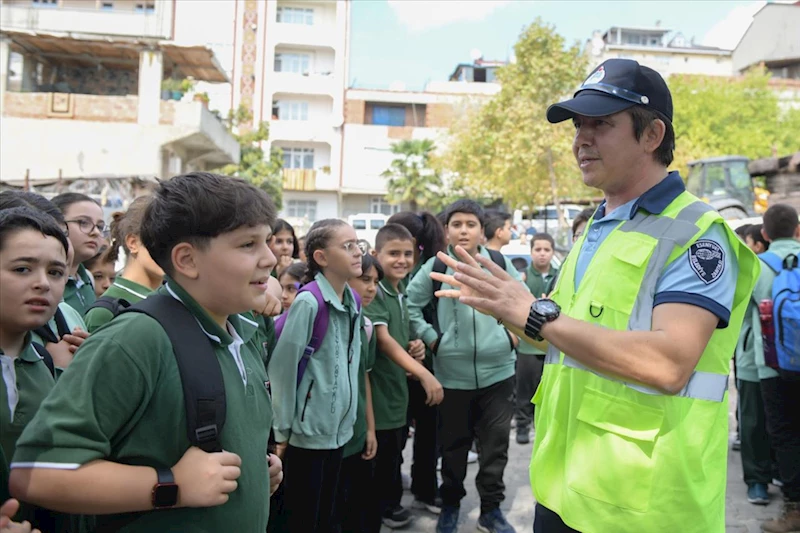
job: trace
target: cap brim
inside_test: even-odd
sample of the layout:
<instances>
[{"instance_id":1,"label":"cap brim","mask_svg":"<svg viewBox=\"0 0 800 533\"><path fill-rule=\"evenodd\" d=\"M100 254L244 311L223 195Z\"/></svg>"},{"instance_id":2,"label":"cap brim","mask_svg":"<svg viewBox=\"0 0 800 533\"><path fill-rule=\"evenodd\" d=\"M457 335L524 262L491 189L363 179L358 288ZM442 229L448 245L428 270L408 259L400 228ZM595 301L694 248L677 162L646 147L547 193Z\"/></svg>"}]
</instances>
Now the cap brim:
<instances>
[{"instance_id":1,"label":"cap brim","mask_svg":"<svg viewBox=\"0 0 800 533\"><path fill-rule=\"evenodd\" d=\"M600 92L589 89L577 93L575 97L570 100L551 105L548 109L546 114L547 118L550 123L559 123L573 118L578 115L594 117L611 115L632 107L636 104L627 100L622 99Z\"/></svg>"}]
</instances>

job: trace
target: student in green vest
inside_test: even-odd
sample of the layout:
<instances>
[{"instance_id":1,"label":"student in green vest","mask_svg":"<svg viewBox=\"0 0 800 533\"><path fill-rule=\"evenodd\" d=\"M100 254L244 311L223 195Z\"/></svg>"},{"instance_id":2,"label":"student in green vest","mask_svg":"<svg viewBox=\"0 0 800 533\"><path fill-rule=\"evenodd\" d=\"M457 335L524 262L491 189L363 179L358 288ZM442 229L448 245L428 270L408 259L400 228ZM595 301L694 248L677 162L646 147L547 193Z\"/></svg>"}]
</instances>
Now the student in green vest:
<instances>
[{"instance_id":1,"label":"student in green vest","mask_svg":"<svg viewBox=\"0 0 800 533\"><path fill-rule=\"evenodd\" d=\"M516 380L516 404L515 408L516 440L517 444L528 444L530 440L529 434L534 414L534 406L531 402L541 379L545 352L527 343L522 343L517 347ZM552 265L555 243L553 237L547 233L536 233L531 240L531 262L526 273L525 282L531 293L537 297L550 294L559 271Z\"/></svg>"},{"instance_id":2,"label":"student in green vest","mask_svg":"<svg viewBox=\"0 0 800 533\"><path fill-rule=\"evenodd\" d=\"M311 340L319 305L315 296L308 291L298 294L287 315L287 325L281 334L269 363L269 372L275 411L274 432L278 453L283 457L286 480L283 489L282 513L279 519L285 531L328 532L333 526L337 485L345 446L353 436L358 402L358 378L361 338L358 334L361 316L348 281L362 274L362 250L358 247L355 229L339 219L325 219L314 224L307 235L306 251L309 261L304 283L316 282L329 310L328 328L318 350L312 354L298 383L298 368Z\"/></svg>"},{"instance_id":3,"label":"student in green vest","mask_svg":"<svg viewBox=\"0 0 800 533\"><path fill-rule=\"evenodd\" d=\"M98 254L103 243L103 237L106 227L101 206L89 196L78 193L62 193L51 200L62 212L67 225L68 235L74 251L74 255L63 299L83 316L96 299L92 277L82 263Z\"/></svg>"},{"instance_id":4,"label":"student in green vest","mask_svg":"<svg viewBox=\"0 0 800 533\"><path fill-rule=\"evenodd\" d=\"M375 360L377 339L374 333L374 326L368 318L362 315L361 333L361 356L358 375L359 386L358 407L352 438L344 447L342 464L336 499L336 517L334 530L344 533L359 533L371 531L368 521L370 515L368 511L379 504L374 483L374 460L378 447L376 435L370 376ZM383 278L383 271L377 260L372 255L364 255L362 259L362 275L349 281L350 286L361 298L363 307L369 306L376 296L378 284Z\"/></svg>"},{"instance_id":5,"label":"student in green vest","mask_svg":"<svg viewBox=\"0 0 800 533\"><path fill-rule=\"evenodd\" d=\"M377 339L377 356L371 375L378 444L378 454L376 460L376 487L379 493L381 518L385 526L399 528L408 525L412 519L411 513L401 505L402 489L400 470L403 448L406 440L408 401L407 372L419 379L425 392L427 405L438 405L442 398L442 386L420 361L425 357L425 347L422 341L410 338L409 312L405 291L405 280L414 265L414 238L406 228L398 224L387 224L377 232L374 253L384 271L384 279L380 282L377 296L364 312L372 321Z\"/></svg>"},{"instance_id":6,"label":"student in green vest","mask_svg":"<svg viewBox=\"0 0 800 533\"><path fill-rule=\"evenodd\" d=\"M113 214L110 226L110 245L103 254L104 261L115 263L118 259L120 248L124 251L126 261L122 274L116 278L112 284L101 296L124 300L132 305L146 298L149 293L157 289L163 281L164 271L153 259L141 239L142 225L146 210L151 201L152 196L143 196L134 200L126 212L117 212ZM89 332L92 333L113 318L112 312L102 307L92 307L84 317Z\"/></svg>"},{"instance_id":7,"label":"student in green vest","mask_svg":"<svg viewBox=\"0 0 800 533\"><path fill-rule=\"evenodd\" d=\"M542 380L534 399L536 432L530 471L536 505L535 532L628 533L680 531L684 533L723 533L725 529L725 501L728 430L728 383L731 359L759 268L758 260L712 208L686 190L679 173L667 171L675 149L671 92L658 72L627 59L609 59L594 70L572 99L549 107L547 115L551 123L571 119L576 130L572 149L585 183L603 191L605 199L564 262L552 300L522 293L519 283L485 258L474 258L460 248L457 259L441 256L458 274L433 276L457 288L439 292L495 317L530 342L548 346Z\"/></svg>"},{"instance_id":8,"label":"student in green vest","mask_svg":"<svg viewBox=\"0 0 800 533\"><path fill-rule=\"evenodd\" d=\"M267 194L242 180L196 171L160 183L145 213L141 233L142 242L168 277L158 293L178 299L195 317L213 347L222 372L228 412L221 438L223 452L211 453L190 446L181 380L173 347L164 329L153 318L141 313L125 313L91 336L20 437L12 463L10 485L12 496L56 511L97 514L97 529L130 532L175 531L266 531L270 494L280 479L280 459L266 453L272 414L262 347L255 323L239 314L265 307L267 281L276 261L267 244L276 215L274 206ZM178 491L155 500L154 489L172 478Z\"/></svg>"}]
</instances>

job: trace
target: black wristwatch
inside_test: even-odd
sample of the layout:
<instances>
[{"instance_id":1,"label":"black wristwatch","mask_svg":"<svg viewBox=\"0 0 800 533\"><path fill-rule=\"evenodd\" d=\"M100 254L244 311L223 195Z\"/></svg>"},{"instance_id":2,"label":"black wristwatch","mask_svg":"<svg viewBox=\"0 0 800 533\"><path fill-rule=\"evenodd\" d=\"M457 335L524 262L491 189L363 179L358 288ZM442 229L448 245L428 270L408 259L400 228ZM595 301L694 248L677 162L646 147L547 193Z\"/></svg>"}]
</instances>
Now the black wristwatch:
<instances>
[{"instance_id":1,"label":"black wristwatch","mask_svg":"<svg viewBox=\"0 0 800 533\"><path fill-rule=\"evenodd\" d=\"M175 482L171 469L156 469L157 473L157 482L152 491L152 504L154 509L165 509L177 506L178 496L178 486Z\"/></svg>"},{"instance_id":2,"label":"black wristwatch","mask_svg":"<svg viewBox=\"0 0 800 533\"><path fill-rule=\"evenodd\" d=\"M529 314L524 331L527 336L538 341L542 341L543 339L540 334L542 327L547 323L556 320L560 315L561 310L559 305L551 299L538 299L531 306Z\"/></svg>"}]
</instances>

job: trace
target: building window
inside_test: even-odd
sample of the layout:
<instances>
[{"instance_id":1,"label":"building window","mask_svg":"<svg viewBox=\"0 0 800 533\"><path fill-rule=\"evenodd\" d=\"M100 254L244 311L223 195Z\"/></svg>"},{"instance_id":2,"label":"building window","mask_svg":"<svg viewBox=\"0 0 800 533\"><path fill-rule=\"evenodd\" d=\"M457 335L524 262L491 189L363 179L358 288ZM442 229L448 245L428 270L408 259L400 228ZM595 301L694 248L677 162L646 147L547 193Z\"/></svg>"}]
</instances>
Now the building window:
<instances>
[{"instance_id":1,"label":"building window","mask_svg":"<svg viewBox=\"0 0 800 533\"><path fill-rule=\"evenodd\" d=\"M273 101L272 113L273 119L283 120L304 121L308 121L308 102L296 101Z\"/></svg>"},{"instance_id":2,"label":"building window","mask_svg":"<svg viewBox=\"0 0 800 533\"><path fill-rule=\"evenodd\" d=\"M151 2L147 2L145 3L137 3L135 7L135 12L140 13L155 13L155 4Z\"/></svg>"},{"instance_id":3,"label":"building window","mask_svg":"<svg viewBox=\"0 0 800 533\"><path fill-rule=\"evenodd\" d=\"M388 216L390 216L396 213L400 212L400 205L393 205L387 202L384 197L380 196L371 197L370 206L370 212L374 214L382 214Z\"/></svg>"},{"instance_id":4,"label":"building window","mask_svg":"<svg viewBox=\"0 0 800 533\"><path fill-rule=\"evenodd\" d=\"M287 216L292 217L301 218L306 217L311 222L316 221L317 213L317 201L309 200L289 200L287 203Z\"/></svg>"},{"instance_id":5,"label":"building window","mask_svg":"<svg viewBox=\"0 0 800 533\"><path fill-rule=\"evenodd\" d=\"M282 148L283 154L283 168L290 169L314 169L314 148Z\"/></svg>"},{"instance_id":6,"label":"building window","mask_svg":"<svg viewBox=\"0 0 800 533\"><path fill-rule=\"evenodd\" d=\"M295 24L314 25L314 10L309 8L287 7L277 7L277 22L284 23Z\"/></svg>"},{"instance_id":7,"label":"building window","mask_svg":"<svg viewBox=\"0 0 800 533\"><path fill-rule=\"evenodd\" d=\"M32 0L32 3L34 7L57 7L58 1L59 0Z\"/></svg>"},{"instance_id":8,"label":"building window","mask_svg":"<svg viewBox=\"0 0 800 533\"><path fill-rule=\"evenodd\" d=\"M372 125L397 126L405 126L405 118L406 112L405 107L390 106L374 105L372 108Z\"/></svg>"},{"instance_id":9,"label":"building window","mask_svg":"<svg viewBox=\"0 0 800 533\"><path fill-rule=\"evenodd\" d=\"M109 11L114 9L114 5L113 2L102 2L101 6L101 10L105 11Z\"/></svg>"},{"instance_id":10,"label":"building window","mask_svg":"<svg viewBox=\"0 0 800 533\"><path fill-rule=\"evenodd\" d=\"M288 72L309 75L310 58L310 54L288 53L279 53L275 55L274 68L275 72Z\"/></svg>"}]
</instances>

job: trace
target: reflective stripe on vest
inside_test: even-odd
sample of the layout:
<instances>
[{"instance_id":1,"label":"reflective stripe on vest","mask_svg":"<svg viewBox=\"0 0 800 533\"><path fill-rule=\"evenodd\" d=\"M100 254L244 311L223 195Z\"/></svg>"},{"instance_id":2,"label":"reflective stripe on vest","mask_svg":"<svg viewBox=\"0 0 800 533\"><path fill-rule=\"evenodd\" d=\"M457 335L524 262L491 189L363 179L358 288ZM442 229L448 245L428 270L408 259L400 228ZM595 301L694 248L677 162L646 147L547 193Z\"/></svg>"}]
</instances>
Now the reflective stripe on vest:
<instances>
[{"instance_id":1,"label":"reflective stripe on vest","mask_svg":"<svg viewBox=\"0 0 800 533\"><path fill-rule=\"evenodd\" d=\"M623 223L618 229L620 231L641 233L657 240L657 244L648 262L640 289L635 302L629 319L628 330L649 331L652 326L653 305L658 279L674 249L684 247L699 232L698 221L703 215L713 209L703 202L697 201L682 209L675 218L661 217L639 211L632 220ZM685 387L673 396L722 402L728 386L728 376L700 371L694 371ZM587 367L565 353L563 361L564 366L590 372L604 379L621 384L639 392L651 395L668 395L658 390L639 384L628 382L607 376ZM561 351L551 344L548 348L544 364L559 364Z\"/></svg>"}]
</instances>

